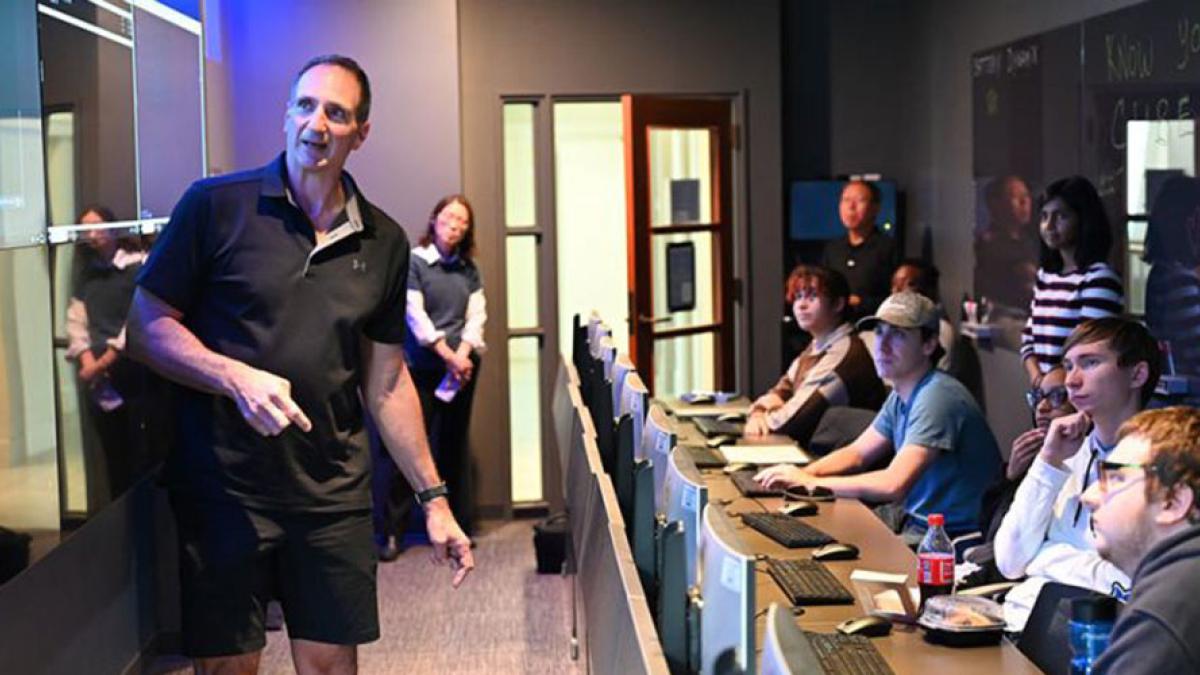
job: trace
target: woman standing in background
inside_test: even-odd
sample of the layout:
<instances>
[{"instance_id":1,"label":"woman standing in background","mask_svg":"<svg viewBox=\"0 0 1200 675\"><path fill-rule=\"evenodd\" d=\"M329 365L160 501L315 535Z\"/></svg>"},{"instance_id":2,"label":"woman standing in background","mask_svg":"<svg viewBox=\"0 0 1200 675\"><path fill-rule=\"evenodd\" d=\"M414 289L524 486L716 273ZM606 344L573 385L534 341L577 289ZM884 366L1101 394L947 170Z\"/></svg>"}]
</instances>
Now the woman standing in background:
<instances>
[{"instance_id":1,"label":"woman standing in background","mask_svg":"<svg viewBox=\"0 0 1200 675\"><path fill-rule=\"evenodd\" d=\"M470 410L484 346L483 333L486 316L486 305L480 273L471 257L474 251L473 210L465 197L455 193L439 200L431 214L426 232L411 253L408 279L406 357L421 402L426 430L438 470L449 490L448 499L456 519L467 533L473 530L470 460L466 445ZM382 560L394 559L399 552L392 538L404 526L411 502L405 481L397 479L397 470L372 433L375 459L374 484L376 538Z\"/></svg>"},{"instance_id":2,"label":"woman standing in background","mask_svg":"<svg viewBox=\"0 0 1200 675\"><path fill-rule=\"evenodd\" d=\"M1124 306L1122 281L1107 263L1113 237L1110 223L1096 189L1089 180L1080 175L1056 180L1047 187L1040 200L1040 262L1029 317L1022 332L1021 357L1030 381L1035 387L1042 375L1061 362L1063 344L1074 327L1083 320L1122 314Z\"/></svg>"}]
</instances>

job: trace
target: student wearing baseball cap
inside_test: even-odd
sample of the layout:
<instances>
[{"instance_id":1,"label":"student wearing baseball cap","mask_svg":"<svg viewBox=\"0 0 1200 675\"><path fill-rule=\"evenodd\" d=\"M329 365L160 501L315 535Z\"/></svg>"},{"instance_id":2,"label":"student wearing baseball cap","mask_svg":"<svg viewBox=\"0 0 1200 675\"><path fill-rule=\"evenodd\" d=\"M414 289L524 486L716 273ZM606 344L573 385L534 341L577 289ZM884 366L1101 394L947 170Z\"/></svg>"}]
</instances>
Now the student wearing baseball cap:
<instances>
[{"instance_id":1,"label":"student wearing baseball cap","mask_svg":"<svg viewBox=\"0 0 1200 675\"><path fill-rule=\"evenodd\" d=\"M953 536L979 530L980 496L1001 472L1001 460L997 443L973 397L957 380L934 367L942 349L938 341L939 312L932 300L907 290L888 297L873 315L858 321L859 330L873 329L876 337L875 368L880 377L893 383L893 390L872 425L852 443L803 468L787 465L773 466L759 473L756 479L770 487L802 486L831 488L838 497L857 498L879 503L896 503L890 523L914 547L926 530L926 516L931 513L945 513L947 531ZM882 469L868 470L891 456L890 462Z\"/></svg>"}]
</instances>

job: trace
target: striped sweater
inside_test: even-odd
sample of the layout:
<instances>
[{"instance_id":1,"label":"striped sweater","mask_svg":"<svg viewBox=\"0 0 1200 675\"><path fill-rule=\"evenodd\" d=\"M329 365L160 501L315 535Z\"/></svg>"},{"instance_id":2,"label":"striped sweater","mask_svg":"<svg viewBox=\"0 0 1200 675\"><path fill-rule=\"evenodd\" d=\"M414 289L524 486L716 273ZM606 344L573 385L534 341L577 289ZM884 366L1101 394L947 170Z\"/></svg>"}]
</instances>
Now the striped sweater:
<instances>
[{"instance_id":1,"label":"striped sweater","mask_svg":"<svg viewBox=\"0 0 1200 675\"><path fill-rule=\"evenodd\" d=\"M1030 314L1022 333L1021 355L1023 359L1031 355L1036 356L1040 371L1046 372L1061 361L1064 343L1074 327L1084 320L1122 314L1124 308L1123 289L1120 278L1106 263L1098 262L1085 269L1064 274L1049 272L1044 269L1038 269L1034 295L1030 308Z\"/></svg>"}]
</instances>

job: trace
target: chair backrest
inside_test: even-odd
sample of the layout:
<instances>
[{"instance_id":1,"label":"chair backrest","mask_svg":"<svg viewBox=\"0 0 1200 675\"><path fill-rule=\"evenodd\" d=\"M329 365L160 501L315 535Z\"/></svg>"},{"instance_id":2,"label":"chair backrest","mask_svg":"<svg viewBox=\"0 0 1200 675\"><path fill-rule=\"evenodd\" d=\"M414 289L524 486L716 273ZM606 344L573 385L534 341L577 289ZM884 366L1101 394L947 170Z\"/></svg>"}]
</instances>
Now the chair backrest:
<instances>
[{"instance_id":1,"label":"chair backrest","mask_svg":"<svg viewBox=\"0 0 1200 675\"><path fill-rule=\"evenodd\" d=\"M1049 581L1042 587L1017 646L1024 655L1047 675L1070 674L1071 652L1069 638L1070 604L1072 599L1088 596L1105 597L1089 589Z\"/></svg>"}]
</instances>

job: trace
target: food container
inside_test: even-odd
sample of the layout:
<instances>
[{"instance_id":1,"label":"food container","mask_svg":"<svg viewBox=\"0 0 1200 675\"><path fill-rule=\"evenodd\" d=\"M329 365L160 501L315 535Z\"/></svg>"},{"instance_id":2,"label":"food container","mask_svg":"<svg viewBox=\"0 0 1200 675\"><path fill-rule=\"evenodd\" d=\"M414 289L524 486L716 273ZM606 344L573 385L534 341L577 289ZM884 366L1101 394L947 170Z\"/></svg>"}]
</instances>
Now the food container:
<instances>
[{"instance_id":1,"label":"food container","mask_svg":"<svg viewBox=\"0 0 1200 675\"><path fill-rule=\"evenodd\" d=\"M987 598L966 596L944 595L928 599L917 623L926 630L925 639L932 643L956 647L983 646L998 644L1003 634L1005 623L1001 605Z\"/></svg>"}]
</instances>

